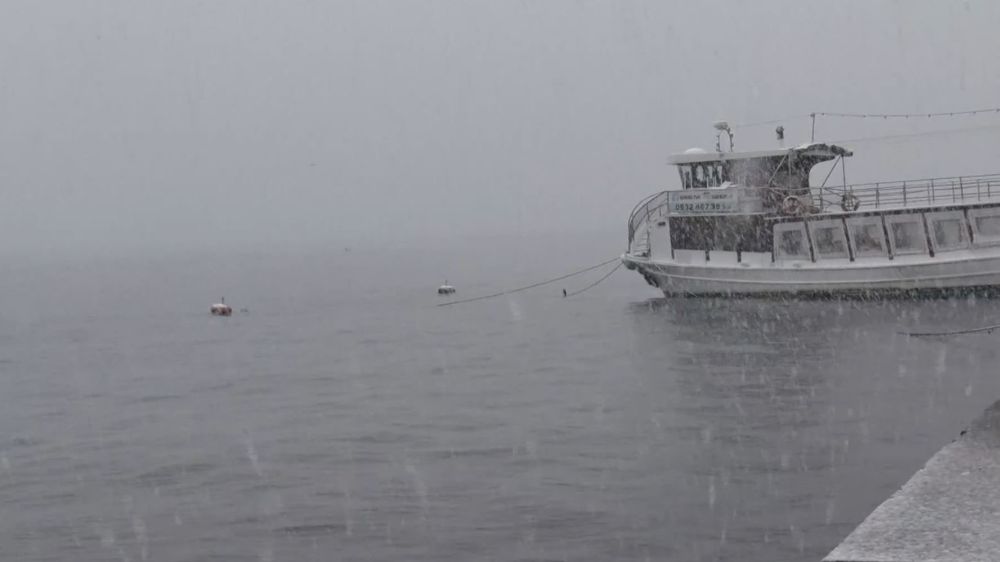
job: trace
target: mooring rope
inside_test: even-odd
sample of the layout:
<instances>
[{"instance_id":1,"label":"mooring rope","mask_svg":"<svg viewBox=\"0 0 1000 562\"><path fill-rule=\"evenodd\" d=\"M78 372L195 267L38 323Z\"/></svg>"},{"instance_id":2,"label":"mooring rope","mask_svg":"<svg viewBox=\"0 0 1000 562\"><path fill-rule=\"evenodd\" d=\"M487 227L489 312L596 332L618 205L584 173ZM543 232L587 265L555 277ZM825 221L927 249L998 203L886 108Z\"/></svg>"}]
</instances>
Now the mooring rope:
<instances>
[{"instance_id":1,"label":"mooring rope","mask_svg":"<svg viewBox=\"0 0 1000 562\"><path fill-rule=\"evenodd\" d=\"M983 327L971 329L940 332L897 332L898 334L913 337L920 337L943 336L977 333L990 333L995 330L1000 329L1000 325L992 325Z\"/></svg>"},{"instance_id":2,"label":"mooring rope","mask_svg":"<svg viewBox=\"0 0 1000 562\"><path fill-rule=\"evenodd\" d=\"M583 288L577 291L571 292L564 295L567 297L571 297L582 293L596 286L608 278L623 265L620 261L616 266L598 280Z\"/></svg>"},{"instance_id":3,"label":"mooring rope","mask_svg":"<svg viewBox=\"0 0 1000 562\"><path fill-rule=\"evenodd\" d=\"M550 279L513 289L491 294L465 299L447 302L438 304L439 307L448 306L473 302L494 298L527 290L549 284L575 276L602 267L620 259L619 257L614 257L598 264ZM578 294L583 290L573 293ZM582 290L590 289L589 287Z\"/></svg>"}]
</instances>

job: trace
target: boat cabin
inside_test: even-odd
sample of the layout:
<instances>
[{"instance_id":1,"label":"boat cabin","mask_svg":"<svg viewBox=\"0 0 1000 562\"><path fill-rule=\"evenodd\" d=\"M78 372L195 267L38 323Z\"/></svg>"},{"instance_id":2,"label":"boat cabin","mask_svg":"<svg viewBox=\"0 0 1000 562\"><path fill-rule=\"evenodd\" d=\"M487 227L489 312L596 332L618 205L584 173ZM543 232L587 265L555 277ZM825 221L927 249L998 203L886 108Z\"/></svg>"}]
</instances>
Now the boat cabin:
<instances>
[{"instance_id":1,"label":"boat cabin","mask_svg":"<svg viewBox=\"0 0 1000 562\"><path fill-rule=\"evenodd\" d=\"M772 188L788 195L809 196L809 174L815 165L841 157L853 156L851 151L835 145L819 144L810 144L795 148L738 153L732 152L708 152L695 148L669 158L669 162L677 167L683 189L743 187Z\"/></svg>"},{"instance_id":2,"label":"boat cabin","mask_svg":"<svg viewBox=\"0 0 1000 562\"><path fill-rule=\"evenodd\" d=\"M629 223L629 252L635 255L693 265L701 263L752 265L811 263L874 258L892 259L906 255L931 257L972 247L996 246L1000 235L1000 176L993 175L851 185L831 185L810 186L810 172L817 164L837 159L843 170L843 159L853 152L835 145L809 144L794 148L740 153L692 149L669 158L678 170L682 189L661 192L637 204Z\"/></svg>"},{"instance_id":3,"label":"boat cabin","mask_svg":"<svg viewBox=\"0 0 1000 562\"><path fill-rule=\"evenodd\" d=\"M643 202L634 210L630 224L630 238L639 225L658 217L669 232L671 249L710 251L721 250L736 252L771 252L773 235L768 217L776 216L790 200L804 209L810 209L816 206L810 192L809 177L811 169L819 163L852 155L850 151L835 145L811 144L795 148L750 152L708 152L696 148L673 156L669 160L678 168L682 189L663 192Z\"/></svg>"}]
</instances>

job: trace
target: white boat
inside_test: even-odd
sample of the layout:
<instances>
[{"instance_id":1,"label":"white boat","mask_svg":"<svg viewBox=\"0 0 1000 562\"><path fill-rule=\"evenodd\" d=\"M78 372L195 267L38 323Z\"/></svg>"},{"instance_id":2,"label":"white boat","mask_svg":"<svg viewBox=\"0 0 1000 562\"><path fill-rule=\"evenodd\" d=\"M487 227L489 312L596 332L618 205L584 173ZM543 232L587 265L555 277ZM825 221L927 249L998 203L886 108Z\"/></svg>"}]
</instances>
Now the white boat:
<instances>
[{"instance_id":1,"label":"white boat","mask_svg":"<svg viewBox=\"0 0 1000 562\"><path fill-rule=\"evenodd\" d=\"M216 303L211 305L210 310L211 314L215 316L231 316L233 312L232 308L225 303L224 296L220 303Z\"/></svg>"},{"instance_id":2,"label":"white boat","mask_svg":"<svg viewBox=\"0 0 1000 562\"><path fill-rule=\"evenodd\" d=\"M758 152L722 152L717 141L715 153L696 149L671 157L670 162L678 168L681 188L651 195L635 206L628 223L628 250L622 257L625 266L641 273L648 283L668 295L861 294L985 291L1000 289L1000 174L884 182L848 185L843 170L844 159L854 154L841 146L818 143ZM827 180L839 164L843 183L837 186L809 186L810 170L819 163L835 160Z\"/></svg>"}]
</instances>

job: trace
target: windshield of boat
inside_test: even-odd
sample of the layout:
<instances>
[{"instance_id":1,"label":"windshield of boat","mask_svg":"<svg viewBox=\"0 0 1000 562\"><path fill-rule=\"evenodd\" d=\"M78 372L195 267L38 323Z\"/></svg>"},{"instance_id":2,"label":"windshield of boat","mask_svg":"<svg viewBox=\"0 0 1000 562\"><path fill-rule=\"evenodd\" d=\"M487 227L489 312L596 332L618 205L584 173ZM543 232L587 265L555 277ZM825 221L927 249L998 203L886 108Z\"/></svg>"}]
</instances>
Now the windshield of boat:
<instances>
[{"instance_id":1,"label":"windshield of boat","mask_svg":"<svg viewBox=\"0 0 1000 562\"><path fill-rule=\"evenodd\" d=\"M808 187L810 168L802 165L790 164L787 155L770 157L738 159L728 159L724 161L711 161L677 165L683 189L718 187L728 182L745 186L764 187L802 188Z\"/></svg>"}]
</instances>

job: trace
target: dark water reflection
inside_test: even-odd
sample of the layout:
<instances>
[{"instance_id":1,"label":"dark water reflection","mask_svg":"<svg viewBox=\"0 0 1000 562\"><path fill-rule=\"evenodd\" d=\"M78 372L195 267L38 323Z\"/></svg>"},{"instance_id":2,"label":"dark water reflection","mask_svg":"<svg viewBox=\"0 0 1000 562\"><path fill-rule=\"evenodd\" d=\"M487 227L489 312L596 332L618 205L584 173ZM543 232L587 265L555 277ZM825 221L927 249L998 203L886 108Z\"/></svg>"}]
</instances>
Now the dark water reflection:
<instances>
[{"instance_id":1,"label":"dark water reflection","mask_svg":"<svg viewBox=\"0 0 1000 562\"><path fill-rule=\"evenodd\" d=\"M636 342L635 363L647 387L638 398L647 427L664 429L679 440L659 453L662 464L684 474L677 480L685 486L664 503L665 521L679 537L687 537L689 559L778 560L817 559L966 423L1000 394L995 367L996 353L991 336L925 339L911 338L896 332L988 325L1000 315L1000 302L978 299L866 302L848 301L676 300L637 303L630 308Z\"/></svg>"}]
</instances>

